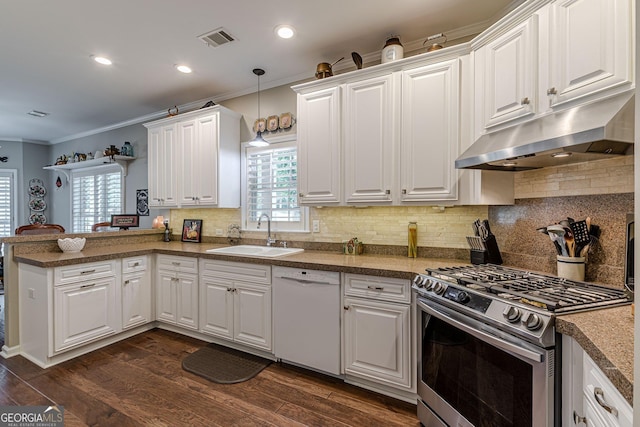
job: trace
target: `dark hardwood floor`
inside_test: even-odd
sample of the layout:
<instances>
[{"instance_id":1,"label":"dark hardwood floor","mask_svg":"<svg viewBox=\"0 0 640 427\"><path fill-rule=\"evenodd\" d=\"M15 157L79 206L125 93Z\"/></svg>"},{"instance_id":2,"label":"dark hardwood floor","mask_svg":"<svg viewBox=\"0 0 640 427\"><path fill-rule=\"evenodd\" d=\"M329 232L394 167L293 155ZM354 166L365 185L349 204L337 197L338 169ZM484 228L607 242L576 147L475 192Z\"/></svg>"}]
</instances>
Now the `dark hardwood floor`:
<instances>
[{"instance_id":1,"label":"dark hardwood floor","mask_svg":"<svg viewBox=\"0 0 640 427\"><path fill-rule=\"evenodd\" d=\"M416 406L345 384L337 379L287 365L273 363L254 378L243 383L227 385L213 383L181 369L181 359L207 343L166 331L156 329L123 341L45 370L18 356L10 359L0 359L0 405L42 405L57 404L65 407L65 427L84 426L274 426L418 426Z\"/></svg>"}]
</instances>

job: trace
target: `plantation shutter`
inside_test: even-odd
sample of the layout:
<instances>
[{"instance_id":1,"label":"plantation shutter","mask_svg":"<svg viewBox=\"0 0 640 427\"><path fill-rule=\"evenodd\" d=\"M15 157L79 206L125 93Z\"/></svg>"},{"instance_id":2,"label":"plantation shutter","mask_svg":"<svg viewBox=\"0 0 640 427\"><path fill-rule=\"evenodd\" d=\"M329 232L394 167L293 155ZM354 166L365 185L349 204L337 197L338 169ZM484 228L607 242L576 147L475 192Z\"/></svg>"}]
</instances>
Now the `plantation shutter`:
<instances>
[{"instance_id":1,"label":"plantation shutter","mask_svg":"<svg viewBox=\"0 0 640 427\"><path fill-rule=\"evenodd\" d=\"M13 208L14 198L12 193L13 191L13 174L10 172L6 172L0 171L0 237L5 237L10 236L15 228L13 221Z\"/></svg>"},{"instance_id":2,"label":"plantation shutter","mask_svg":"<svg viewBox=\"0 0 640 427\"><path fill-rule=\"evenodd\" d=\"M257 222L263 213L267 213L273 222L292 223L279 229L299 229L302 225L301 210L297 202L297 150L295 144L280 143L265 147L248 147L246 154L246 178L247 188L246 213L248 222Z\"/></svg>"},{"instance_id":3,"label":"plantation shutter","mask_svg":"<svg viewBox=\"0 0 640 427\"><path fill-rule=\"evenodd\" d=\"M105 167L85 169L78 172L74 171L72 177L72 226L73 232L91 232L92 225L99 222L110 221L112 214L123 214L123 186L122 171L118 165Z\"/></svg>"}]
</instances>

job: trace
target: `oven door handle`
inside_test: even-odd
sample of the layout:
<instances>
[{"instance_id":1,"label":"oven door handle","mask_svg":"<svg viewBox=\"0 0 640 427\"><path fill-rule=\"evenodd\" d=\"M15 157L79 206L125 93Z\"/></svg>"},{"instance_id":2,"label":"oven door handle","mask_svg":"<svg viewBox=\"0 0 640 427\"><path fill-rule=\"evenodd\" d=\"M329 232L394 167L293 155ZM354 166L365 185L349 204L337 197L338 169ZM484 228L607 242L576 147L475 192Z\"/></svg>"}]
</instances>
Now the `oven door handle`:
<instances>
[{"instance_id":1,"label":"oven door handle","mask_svg":"<svg viewBox=\"0 0 640 427\"><path fill-rule=\"evenodd\" d=\"M416 302L421 309L431 315L440 319L473 336L499 348L521 356L535 362L541 363L544 359L544 353L534 351L518 346L493 335L487 333L474 328L449 316L446 314L431 307L421 300L417 300Z\"/></svg>"}]
</instances>

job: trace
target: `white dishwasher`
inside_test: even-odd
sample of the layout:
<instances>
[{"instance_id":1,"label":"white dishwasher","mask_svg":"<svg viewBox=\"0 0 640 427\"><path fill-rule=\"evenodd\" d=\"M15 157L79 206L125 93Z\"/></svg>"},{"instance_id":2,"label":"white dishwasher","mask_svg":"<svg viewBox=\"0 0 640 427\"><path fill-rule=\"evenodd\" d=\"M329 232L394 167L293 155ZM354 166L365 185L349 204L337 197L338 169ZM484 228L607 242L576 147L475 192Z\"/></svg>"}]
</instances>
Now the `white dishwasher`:
<instances>
[{"instance_id":1,"label":"white dishwasher","mask_svg":"<svg viewBox=\"0 0 640 427\"><path fill-rule=\"evenodd\" d=\"M275 266L272 271L274 334L274 342L275 356L287 362L336 375L340 375L340 273L281 267Z\"/></svg>"}]
</instances>

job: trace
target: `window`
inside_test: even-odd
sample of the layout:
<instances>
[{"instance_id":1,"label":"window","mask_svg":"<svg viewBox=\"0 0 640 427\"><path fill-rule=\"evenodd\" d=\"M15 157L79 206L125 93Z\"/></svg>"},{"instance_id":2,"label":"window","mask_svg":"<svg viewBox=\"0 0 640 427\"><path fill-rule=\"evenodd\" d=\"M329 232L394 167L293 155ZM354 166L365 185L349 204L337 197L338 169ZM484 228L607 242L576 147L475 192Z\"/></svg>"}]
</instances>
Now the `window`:
<instances>
[{"instance_id":1,"label":"window","mask_svg":"<svg viewBox=\"0 0 640 427\"><path fill-rule=\"evenodd\" d=\"M72 232L91 232L92 225L99 222L110 221L112 214L121 214L124 206L123 199L124 192L123 185L122 170L119 165L111 165L91 168L73 171L71 192L72 196Z\"/></svg>"},{"instance_id":2,"label":"window","mask_svg":"<svg viewBox=\"0 0 640 427\"><path fill-rule=\"evenodd\" d=\"M305 208L299 208L297 200L297 150L295 142L289 139L285 142L273 143L266 147L256 147L246 146L244 162L245 196L243 213L245 229L257 229L257 224L262 214L267 214L271 220L273 229L279 231L303 231L307 229Z\"/></svg>"},{"instance_id":3,"label":"window","mask_svg":"<svg viewBox=\"0 0 640 427\"><path fill-rule=\"evenodd\" d=\"M14 203L16 199L15 193L16 171L12 170L0 170L0 237L6 237L12 235L16 227L15 222L15 211L16 207Z\"/></svg>"}]
</instances>

